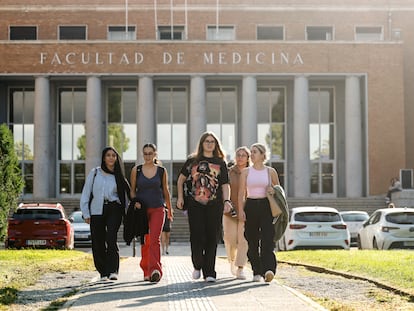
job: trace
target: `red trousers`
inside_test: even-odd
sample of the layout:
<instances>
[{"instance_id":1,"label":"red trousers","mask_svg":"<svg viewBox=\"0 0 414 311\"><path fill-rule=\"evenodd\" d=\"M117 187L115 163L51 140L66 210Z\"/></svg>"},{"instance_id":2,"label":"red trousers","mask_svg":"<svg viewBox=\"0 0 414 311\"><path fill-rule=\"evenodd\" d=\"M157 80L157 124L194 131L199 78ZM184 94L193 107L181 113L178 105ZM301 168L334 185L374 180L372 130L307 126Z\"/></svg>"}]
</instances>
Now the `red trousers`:
<instances>
[{"instance_id":1,"label":"red trousers","mask_svg":"<svg viewBox=\"0 0 414 311\"><path fill-rule=\"evenodd\" d=\"M140 266L144 273L144 278L149 278L154 270L158 270L162 278L161 252L160 249L160 238L164 222L164 206L157 208L147 208L147 213L149 228L149 233L144 236L144 243L141 247L141 257Z\"/></svg>"}]
</instances>

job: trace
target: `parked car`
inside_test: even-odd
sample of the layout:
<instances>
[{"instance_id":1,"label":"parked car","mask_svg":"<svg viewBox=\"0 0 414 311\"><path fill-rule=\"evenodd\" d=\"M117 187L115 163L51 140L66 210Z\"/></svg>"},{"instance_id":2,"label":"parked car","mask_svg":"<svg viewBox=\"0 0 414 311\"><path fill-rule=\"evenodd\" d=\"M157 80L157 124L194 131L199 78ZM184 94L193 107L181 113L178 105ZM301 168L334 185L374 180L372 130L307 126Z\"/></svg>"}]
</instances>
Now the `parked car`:
<instances>
[{"instance_id":1,"label":"parked car","mask_svg":"<svg viewBox=\"0 0 414 311\"><path fill-rule=\"evenodd\" d=\"M43 248L51 248L74 249L74 232L71 222L67 219L65 211L63 207L60 203L55 204L39 203L35 204L20 204L12 216L8 221L8 231L5 246L8 248L20 248L24 247Z\"/></svg>"},{"instance_id":2,"label":"parked car","mask_svg":"<svg viewBox=\"0 0 414 311\"><path fill-rule=\"evenodd\" d=\"M414 208L387 208L376 210L363 225L358 234L358 247L361 249L414 249Z\"/></svg>"},{"instance_id":3,"label":"parked car","mask_svg":"<svg viewBox=\"0 0 414 311\"><path fill-rule=\"evenodd\" d=\"M357 246L357 238L359 230L361 229L363 224L369 217L368 213L364 211L341 211L340 214L342 218L347 225L348 229L350 233L351 242L351 246Z\"/></svg>"},{"instance_id":4,"label":"parked car","mask_svg":"<svg viewBox=\"0 0 414 311\"><path fill-rule=\"evenodd\" d=\"M350 234L345 223L342 219L338 211L334 208L328 207L313 206L311 207L299 207L291 209L289 223L286 231L283 237L278 241L278 250L311 249L350 249Z\"/></svg>"},{"instance_id":5,"label":"parked car","mask_svg":"<svg viewBox=\"0 0 414 311\"><path fill-rule=\"evenodd\" d=\"M80 211L75 211L70 215L69 219L71 222L73 226L74 230L74 240L75 246L78 245L88 245L88 246L92 244L91 236L90 225L86 223L85 222L82 216L82 212Z\"/></svg>"}]
</instances>

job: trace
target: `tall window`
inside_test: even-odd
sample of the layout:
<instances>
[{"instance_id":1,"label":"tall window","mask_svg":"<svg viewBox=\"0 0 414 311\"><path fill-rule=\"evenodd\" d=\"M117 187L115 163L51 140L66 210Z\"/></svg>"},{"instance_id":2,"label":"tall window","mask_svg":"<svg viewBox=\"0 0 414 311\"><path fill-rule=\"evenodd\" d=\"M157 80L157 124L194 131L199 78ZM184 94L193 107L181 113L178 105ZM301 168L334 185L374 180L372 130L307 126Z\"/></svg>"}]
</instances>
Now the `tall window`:
<instances>
[{"instance_id":1,"label":"tall window","mask_svg":"<svg viewBox=\"0 0 414 311\"><path fill-rule=\"evenodd\" d=\"M286 146L286 116L285 89L278 87L271 87L259 86L257 92L257 110L258 114L257 118L258 122L257 126L258 136L258 142L266 145L269 152L268 157L270 163L277 171L279 176L281 185L285 186Z\"/></svg>"},{"instance_id":2,"label":"tall window","mask_svg":"<svg viewBox=\"0 0 414 311\"><path fill-rule=\"evenodd\" d=\"M309 40L315 40L328 41L333 40L333 28L329 26L309 26L307 27L306 28L306 39Z\"/></svg>"},{"instance_id":3,"label":"tall window","mask_svg":"<svg viewBox=\"0 0 414 311\"><path fill-rule=\"evenodd\" d=\"M208 87L207 90L206 104L207 116L207 130L215 133L220 140L223 148L230 160L234 157L235 147L237 141L236 132L237 106L237 91L236 87L228 86L230 87Z\"/></svg>"},{"instance_id":4,"label":"tall window","mask_svg":"<svg viewBox=\"0 0 414 311\"><path fill-rule=\"evenodd\" d=\"M125 26L109 26L108 29L108 40L113 41L136 40L136 33L135 26L129 26L128 25L127 30Z\"/></svg>"},{"instance_id":5,"label":"tall window","mask_svg":"<svg viewBox=\"0 0 414 311\"><path fill-rule=\"evenodd\" d=\"M214 40L219 41L224 40L222 41L229 40L235 40L235 31L234 26L208 26L207 31L207 40Z\"/></svg>"},{"instance_id":6,"label":"tall window","mask_svg":"<svg viewBox=\"0 0 414 311\"><path fill-rule=\"evenodd\" d=\"M34 140L34 88L11 88L9 91L10 117L10 124L13 134L15 150L19 160L21 169L25 183L25 186L23 190L23 195L29 195L33 194L33 162Z\"/></svg>"},{"instance_id":7,"label":"tall window","mask_svg":"<svg viewBox=\"0 0 414 311\"><path fill-rule=\"evenodd\" d=\"M184 38L184 26L172 26L174 27L168 26L158 26L158 39L161 40L183 40Z\"/></svg>"},{"instance_id":8,"label":"tall window","mask_svg":"<svg viewBox=\"0 0 414 311\"><path fill-rule=\"evenodd\" d=\"M334 181L335 169L335 129L334 92L334 88L311 88L309 93L310 115L310 150L311 172L311 194L325 195L334 194L335 185Z\"/></svg>"},{"instance_id":9,"label":"tall window","mask_svg":"<svg viewBox=\"0 0 414 311\"><path fill-rule=\"evenodd\" d=\"M257 26L257 40L284 40L284 27L282 26Z\"/></svg>"},{"instance_id":10,"label":"tall window","mask_svg":"<svg viewBox=\"0 0 414 311\"><path fill-rule=\"evenodd\" d=\"M35 26L10 26L10 40L36 40L37 38L37 27Z\"/></svg>"},{"instance_id":11,"label":"tall window","mask_svg":"<svg viewBox=\"0 0 414 311\"><path fill-rule=\"evenodd\" d=\"M59 146L59 194L63 196L67 195L80 194L85 180L85 156L86 148L85 125L86 88L59 88L59 138L58 142Z\"/></svg>"},{"instance_id":12,"label":"tall window","mask_svg":"<svg viewBox=\"0 0 414 311\"><path fill-rule=\"evenodd\" d=\"M355 40L358 41L382 41L384 38L383 34L383 30L381 26L358 26L356 27L355 28Z\"/></svg>"},{"instance_id":13,"label":"tall window","mask_svg":"<svg viewBox=\"0 0 414 311\"><path fill-rule=\"evenodd\" d=\"M86 26L59 26L59 39L62 40L86 40Z\"/></svg>"},{"instance_id":14,"label":"tall window","mask_svg":"<svg viewBox=\"0 0 414 311\"><path fill-rule=\"evenodd\" d=\"M138 98L137 89L134 87L109 87L107 91L108 106L107 110L108 114L107 139L107 145L115 147L123 159L125 166L125 171L128 177L131 169L135 163L137 156L137 135L136 114L136 110Z\"/></svg>"},{"instance_id":15,"label":"tall window","mask_svg":"<svg viewBox=\"0 0 414 311\"><path fill-rule=\"evenodd\" d=\"M188 155L187 144L187 117L188 95L187 87L157 87L156 99L157 115L157 138L158 158L162 161L163 165L167 168L169 176L170 187L174 196L177 196L176 184L180 170Z\"/></svg>"}]
</instances>

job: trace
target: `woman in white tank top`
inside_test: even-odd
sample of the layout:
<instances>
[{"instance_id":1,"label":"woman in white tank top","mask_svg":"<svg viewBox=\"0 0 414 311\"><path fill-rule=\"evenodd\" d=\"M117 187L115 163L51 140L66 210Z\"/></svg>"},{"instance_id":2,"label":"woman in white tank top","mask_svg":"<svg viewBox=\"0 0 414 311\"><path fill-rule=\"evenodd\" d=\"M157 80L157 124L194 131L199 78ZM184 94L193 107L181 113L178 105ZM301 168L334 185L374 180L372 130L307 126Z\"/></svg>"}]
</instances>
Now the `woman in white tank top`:
<instances>
[{"instance_id":1,"label":"woman in white tank top","mask_svg":"<svg viewBox=\"0 0 414 311\"><path fill-rule=\"evenodd\" d=\"M239 219L245 220L245 236L248 243L248 258L251 263L253 272L253 281L261 282L263 278L267 282L271 282L276 272L277 261L274 252L275 245L273 241L274 231L273 219L266 193L274 191L271 186L279 184L278 174L274 168L265 166L266 156L266 147L262 144L256 143L251 146L251 158L252 166L243 170L240 177L240 187L238 200L240 212Z\"/></svg>"}]
</instances>

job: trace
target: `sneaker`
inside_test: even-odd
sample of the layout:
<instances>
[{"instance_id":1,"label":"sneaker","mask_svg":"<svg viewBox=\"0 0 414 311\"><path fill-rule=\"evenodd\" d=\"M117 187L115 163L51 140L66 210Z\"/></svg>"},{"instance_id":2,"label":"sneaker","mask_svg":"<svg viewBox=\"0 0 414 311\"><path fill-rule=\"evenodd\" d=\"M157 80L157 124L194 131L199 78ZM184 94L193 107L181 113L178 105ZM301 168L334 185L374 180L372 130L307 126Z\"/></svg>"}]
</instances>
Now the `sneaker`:
<instances>
[{"instance_id":1,"label":"sneaker","mask_svg":"<svg viewBox=\"0 0 414 311\"><path fill-rule=\"evenodd\" d=\"M192 278L195 279L199 279L201 276L201 271L196 269L195 269L192 274Z\"/></svg>"},{"instance_id":2,"label":"sneaker","mask_svg":"<svg viewBox=\"0 0 414 311\"><path fill-rule=\"evenodd\" d=\"M253 278L253 282L261 282L262 280L262 276L260 275L254 275Z\"/></svg>"},{"instance_id":3,"label":"sneaker","mask_svg":"<svg viewBox=\"0 0 414 311\"><path fill-rule=\"evenodd\" d=\"M101 276L100 279L100 281L107 281L108 279L108 277L106 276Z\"/></svg>"},{"instance_id":4,"label":"sneaker","mask_svg":"<svg viewBox=\"0 0 414 311\"><path fill-rule=\"evenodd\" d=\"M161 278L161 275L160 271L156 270L154 270L151 275L150 280L152 282L159 282Z\"/></svg>"},{"instance_id":5,"label":"sneaker","mask_svg":"<svg viewBox=\"0 0 414 311\"><path fill-rule=\"evenodd\" d=\"M272 271L268 270L265 274L265 282L271 282L274 278L274 273Z\"/></svg>"},{"instance_id":6,"label":"sneaker","mask_svg":"<svg viewBox=\"0 0 414 311\"><path fill-rule=\"evenodd\" d=\"M246 278L243 268L238 268L236 272L236 278L241 280L245 280Z\"/></svg>"},{"instance_id":7,"label":"sneaker","mask_svg":"<svg viewBox=\"0 0 414 311\"><path fill-rule=\"evenodd\" d=\"M118 280L118 276L117 273L111 273L109 276L109 280Z\"/></svg>"},{"instance_id":8,"label":"sneaker","mask_svg":"<svg viewBox=\"0 0 414 311\"><path fill-rule=\"evenodd\" d=\"M205 281L206 279L206 282L216 282L216 278L211 276L207 276L209 277L206 277Z\"/></svg>"}]
</instances>

